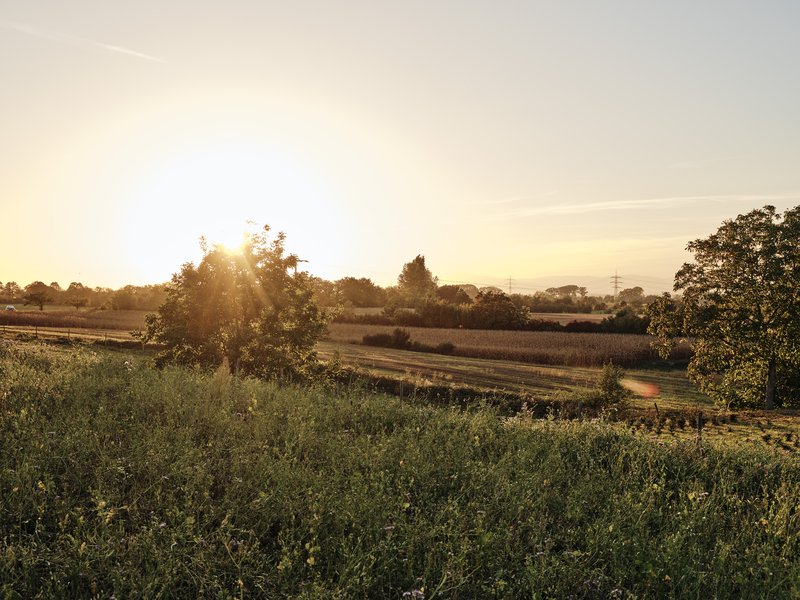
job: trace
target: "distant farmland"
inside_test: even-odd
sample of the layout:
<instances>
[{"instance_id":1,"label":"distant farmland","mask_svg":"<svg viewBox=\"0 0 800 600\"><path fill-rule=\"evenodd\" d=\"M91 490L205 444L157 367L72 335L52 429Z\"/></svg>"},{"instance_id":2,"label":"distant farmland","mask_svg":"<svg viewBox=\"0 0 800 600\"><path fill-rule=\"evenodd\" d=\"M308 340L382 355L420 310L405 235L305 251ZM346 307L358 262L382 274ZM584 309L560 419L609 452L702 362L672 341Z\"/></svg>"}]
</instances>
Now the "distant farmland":
<instances>
[{"instance_id":1,"label":"distant farmland","mask_svg":"<svg viewBox=\"0 0 800 600\"><path fill-rule=\"evenodd\" d=\"M0 326L21 327L19 326L67 329L95 329L129 331L143 329L145 316L148 311L128 310L102 310L98 309L76 310L63 307L46 307L50 310L0 311Z\"/></svg>"},{"instance_id":2,"label":"distant farmland","mask_svg":"<svg viewBox=\"0 0 800 600\"><path fill-rule=\"evenodd\" d=\"M651 347L652 338L647 335L479 330L426 328L406 327L413 340L431 346L449 342L455 345L454 355L468 357L507 360L539 364L589 367L600 366L609 361L627 367L641 366L658 360L657 354ZM364 335L382 333L391 333L393 327L372 325L331 323L329 327L328 341L344 343L361 343ZM681 343L673 353L672 360L687 360L690 352L689 344Z\"/></svg>"}]
</instances>

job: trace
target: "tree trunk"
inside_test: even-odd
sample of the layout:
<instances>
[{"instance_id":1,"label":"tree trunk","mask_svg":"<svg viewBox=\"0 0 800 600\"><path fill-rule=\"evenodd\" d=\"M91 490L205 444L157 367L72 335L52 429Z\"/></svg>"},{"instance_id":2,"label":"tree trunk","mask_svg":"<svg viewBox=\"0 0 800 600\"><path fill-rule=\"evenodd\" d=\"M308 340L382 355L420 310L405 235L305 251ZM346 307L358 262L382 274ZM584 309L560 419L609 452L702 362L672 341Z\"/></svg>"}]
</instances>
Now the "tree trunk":
<instances>
[{"instance_id":1,"label":"tree trunk","mask_svg":"<svg viewBox=\"0 0 800 600\"><path fill-rule=\"evenodd\" d=\"M776 384L776 362L774 358L770 358L768 369L768 373L765 394L765 409L770 410L774 408L774 404Z\"/></svg>"}]
</instances>

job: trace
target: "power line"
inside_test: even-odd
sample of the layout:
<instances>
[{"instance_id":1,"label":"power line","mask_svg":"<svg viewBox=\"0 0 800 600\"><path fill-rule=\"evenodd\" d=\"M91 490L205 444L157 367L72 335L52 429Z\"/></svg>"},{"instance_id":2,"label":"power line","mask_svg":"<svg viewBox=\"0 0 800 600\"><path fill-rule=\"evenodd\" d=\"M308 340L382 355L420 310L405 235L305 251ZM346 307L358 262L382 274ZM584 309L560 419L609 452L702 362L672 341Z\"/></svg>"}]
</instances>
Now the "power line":
<instances>
[{"instance_id":1,"label":"power line","mask_svg":"<svg viewBox=\"0 0 800 600\"><path fill-rule=\"evenodd\" d=\"M615 275L610 278L613 286L614 294L615 298L618 294L621 280L622 280L622 276L617 275L619 274L615 270Z\"/></svg>"}]
</instances>

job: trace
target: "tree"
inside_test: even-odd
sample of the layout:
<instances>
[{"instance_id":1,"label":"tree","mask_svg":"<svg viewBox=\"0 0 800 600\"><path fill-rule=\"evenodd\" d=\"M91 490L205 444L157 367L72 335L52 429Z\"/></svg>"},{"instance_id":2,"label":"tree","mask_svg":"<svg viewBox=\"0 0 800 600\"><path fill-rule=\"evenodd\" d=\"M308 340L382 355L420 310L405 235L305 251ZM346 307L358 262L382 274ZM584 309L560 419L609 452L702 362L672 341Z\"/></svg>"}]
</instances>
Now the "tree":
<instances>
[{"instance_id":1,"label":"tree","mask_svg":"<svg viewBox=\"0 0 800 600\"><path fill-rule=\"evenodd\" d=\"M634 306L641 306L645 297L643 288L637 286L621 290L618 295L617 299L620 304L623 303Z\"/></svg>"},{"instance_id":2,"label":"tree","mask_svg":"<svg viewBox=\"0 0 800 600\"><path fill-rule=\"evenodd\" d=\"M404 265L400 275L398 277L398 289L402 296L408 301L415 305L434 295L437 288L437 280L427 268L425 264L425 257L421 255L417 255L415 259Z\"/></svg>"},{"instance_id":3,"label":"tree","mask_svg":"<svg viewBox=\"0 0 800 600\"><path fill-rule=\"evenodd\" d=\"M71 282L67 289L64 293L67 303L75 307L76 310L80 309L88 304L90 291L81 282Z\"/></svg>"},{"instance_id":4,"label":"tree","mask_svg":"<svg viewBox=\"0 0 800 600\"><path fill-rule=\"evenodd\" d=\"M491 329L504 329L513 330L522 328L529 322L529 313L527 308L521 308L515 305L511 298L502 292L486 291L481 291L476 298L474 304L469 307L469 324L470 328Z\"/></svg>"},{"instance_id":5,"label":"tree","mask_svg":"<svg viewBox=\"0 0 800 600\"><path fill-rule=\"evenodd\" d=\"M166 299L155 314L148 315L144 339L164 344L167 348L158 360L213 367L227 362L231 370L266 378L292 378L302 375L315 359L314 346L325 327L325 317L313 300L309 274L297 271L298 257L293 254L285 255L283 232L270 241L266 225L263 230L247 237L241 252L232 253L222 247L206 248L199 265L185 264L168 285Z\"/></svg>"},{"instance_id":6,"label":"tree","mask_svg":"<svg viewBox=\"0 0 800 600\"><path fill-rule=\"evenodd\" d=\"M798 206L780 215L773 206L766 206L723 223L709 238L691 241L686 248L694 254L694 262L684 264L676 274L674 289L683 293L680 305L666 295L650 305L647 312L651 320L649 331L659 337L659 349L664 356L669 350L676 335L692 336L694 353L689 366L689 375L706 392L719 401L731 405L752 405L762 403L769 410L779 401L785 405L798 396L796 387L800 376L800 210Z\"/></svg>"},{"instance_id":7,"label":"tree","mask_svg":"<svg viewBox=\"0 0 800 600\"><path fill-rule=\"evenodd\" d=\"M40 311L43 310L43 305L52 301L53 289L40 281L36 281L25 287L25 294L23 297L24 305L32 304L38 306Z\"/></svg>"},{"instance_id":8,"label":"tree","mask_svg":"<svg viewBox=\"0 0 800 600\"><path fill-rule=\"evenodd\" d=\"M6 296L9 302L13 303L16 297L20 296L22 290L20 286L14 281L10 281L5 284L4 288Z\"/></svg>"},{"instance_id":9,"label":"tree","mask_svg":"<svg viewBox=\"0 0 800 600\"><path fill-rule=\"evenodd\" d=\"M383 306L386 302L386 292L367 278L344 277L336 282L336 287L341 300L348 306L361 307L376 307Z\"/></svg>"},{"instance_id":10,"label":"tree","mask_svg":"<svg viewBox=\"0 0 800 600\"><path fill-rule=\"evenodd\" d=\"M467 304L471 304L472 300L460 285L445 285L439 287L436 291L436 297L447 303L456 305Z\"/></svg>"}]
</instances>

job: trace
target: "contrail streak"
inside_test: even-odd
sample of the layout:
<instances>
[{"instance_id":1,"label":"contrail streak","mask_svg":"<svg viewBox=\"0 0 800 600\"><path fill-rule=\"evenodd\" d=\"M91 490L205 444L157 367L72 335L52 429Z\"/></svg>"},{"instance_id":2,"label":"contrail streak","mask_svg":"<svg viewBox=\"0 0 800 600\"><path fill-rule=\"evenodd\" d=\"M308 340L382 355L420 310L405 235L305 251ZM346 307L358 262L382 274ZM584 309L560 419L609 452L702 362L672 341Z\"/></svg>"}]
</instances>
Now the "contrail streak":
<instances>
[{"instance_id":1,"label":"contrail streak","mask_svg":"<svg viewBox=\"0 0 800 600\"><path fill-rule=\"evenodd\" d=\"M498 218L507 218L544 215L568 215L651 207L665 205L704 201L709 202L724 202L728 201L741 202L765 202L796 199L800 197L800 193L794 192L785 194L745 195L718 195L696 196L680 196L611 201L580 204L559 204L526 208L516 211L511 211L498 215Z\"/></svg>"},{"instance_id":2,"label":"contrail streak","mask_svg":"<svg viewBox=\"0 0 800 600\"><path fill-rule=\"evenodd\" d=\"M149 61L163 63L167 63L163 59L125 47L109 44L89 39L34 27L19 23L4 21L0 21L0 28L17 32L41 39L52 41L95 47Z\"/></svg>"}]
</instances>

